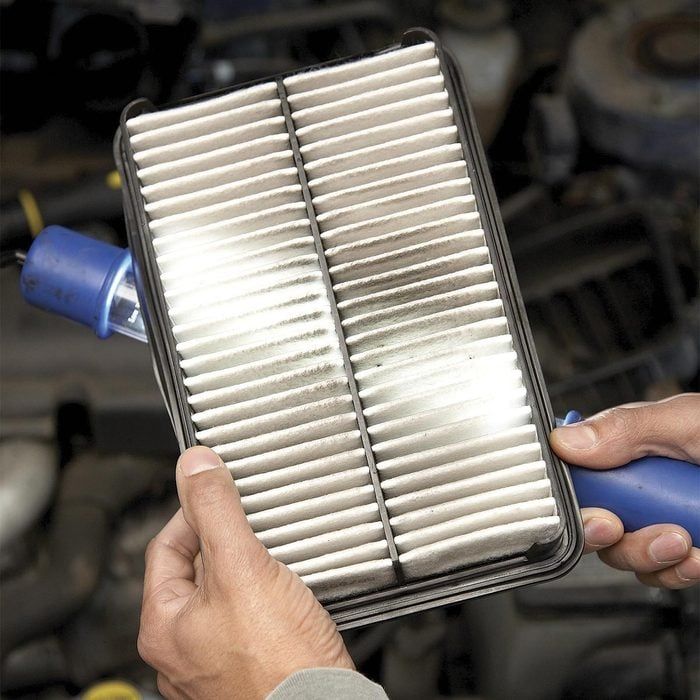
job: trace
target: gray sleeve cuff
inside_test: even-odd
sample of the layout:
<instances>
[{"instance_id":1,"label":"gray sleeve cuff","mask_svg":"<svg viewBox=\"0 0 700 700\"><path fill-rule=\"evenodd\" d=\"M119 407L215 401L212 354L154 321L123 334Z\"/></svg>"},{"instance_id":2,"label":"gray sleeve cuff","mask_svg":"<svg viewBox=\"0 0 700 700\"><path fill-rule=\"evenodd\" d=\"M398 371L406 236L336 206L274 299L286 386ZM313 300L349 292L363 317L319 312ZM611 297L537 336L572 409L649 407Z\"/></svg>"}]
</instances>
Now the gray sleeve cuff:
<instances>
[{"instance_id":1,"label":"gray sleeve cuff","mask_svg":"<svg viewBox=\"0 0 700 700\"><path fill-rule=\"evenodd\" d=\"M267 700L388 700L387 695L382 688L357 672L345 669L320 668L302 670L294 673L286 679L268 696Z\"/></svg>"}]
</instances>

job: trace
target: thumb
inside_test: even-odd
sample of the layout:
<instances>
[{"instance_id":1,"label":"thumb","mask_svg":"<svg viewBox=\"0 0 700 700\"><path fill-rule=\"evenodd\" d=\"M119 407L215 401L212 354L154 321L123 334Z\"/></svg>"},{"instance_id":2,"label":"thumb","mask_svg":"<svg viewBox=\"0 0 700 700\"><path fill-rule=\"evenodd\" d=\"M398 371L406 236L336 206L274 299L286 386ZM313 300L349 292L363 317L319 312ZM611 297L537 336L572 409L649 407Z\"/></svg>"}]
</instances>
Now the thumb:
<instances>
[{"instance_id":1,"label":"thumb","mask_svg":"<svg viewBox=\"0 0 700 700\"><path fill-rule=\"evenodd\" d=\"M239 496L230 473L218 455L208 447L198 446L186 450L179 458L176 469L177 490L185 519L199 539L203 558L208 565L228 561L232 555L239 560L237 564L266 552L250 527L243 510Z\"/></svg>"},{"instance_id":2,"label":"thumb","mask_svg":"<svg viewBox=\"0 0 700 700\"><path fill-rule=\"evenodd\" d=\"M622 465L632 460L653 454L696 462L700 462L700 394L684 394L658 402L621 406L607 410L582 422L558 428L551 433L550 440L553 449L563 459L572 464L595 468L608 468Z\"/></svg>"}]
</instances>

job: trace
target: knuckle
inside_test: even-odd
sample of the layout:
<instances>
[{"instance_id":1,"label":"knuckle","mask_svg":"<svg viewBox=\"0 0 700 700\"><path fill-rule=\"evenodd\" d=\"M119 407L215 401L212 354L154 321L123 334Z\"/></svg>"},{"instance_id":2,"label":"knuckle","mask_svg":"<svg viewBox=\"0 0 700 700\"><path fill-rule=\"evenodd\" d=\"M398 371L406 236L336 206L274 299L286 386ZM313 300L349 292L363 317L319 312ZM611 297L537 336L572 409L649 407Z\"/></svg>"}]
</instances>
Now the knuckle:
<instances>
[{"instance_id":1,"label":"knuckle","mask_svg":"<svg viewBox=\"0 0 700 700\"><path fill-rule=\"evenodd\" d=\"M648 572L654 568L658 568L651 559L649 551L649 535L642 530L632 533L630 533L624 536L619 553L622 560L630 570L637 572Z\"/></svg>"},{"instance_id":2,"label":"knuckle","mask_svg":"<svg viewBox=\"0 0 700 700\"><path fill-rule=\"evenodd\" d=\"M637 409L633 408L616 407L602 413L598 421L598 425L602 440L615 440L623 438L628 440L636 435L639 426L639 422L637 418Z\"/></svg>"},{"instance_id":3,"label":"knuckle","mask_svg":"<svg viewBox=\"0 0 700 700\"><path fill-rule=\"evenodd\" d=\"M165 698L170 698L170 686L166 678L163 674L159 673L156 680L157 689L160 695Z\"/></svg>"},{"instance_id":4,"label":"knuckle","mask_svg":"<svg viewBox=\"0 0 700 700\"><path fill-rule=\"evenodd\" d=\"M654 574L644 573L637 573L636 577L639 582L646 586L656 588L660 588L664 585L659 581L658 576Z\"/></svg>"},{"instance_id":5,"label":"knuckle","mask_svg":"<svg viewBox=\"0 0 700 700\"><path fill-rule=\"evenodd\" d=\"M158 539L158 535L157 535L150 539L146 547L145 554L145 561L147 562L151 561L154 555L155 551L158 547L159 544Z\"/></svg>"},{"instance_id":6,"label":"knuckle","mask_svg":"<svg viewBox=\"0 0 700 700\"><path fill-rule=\"evenodd\" d=\"M600 560L605 564L611 567L616 568L620 568L617 558L613 555L612 548L606 548L597 550L597 554Z\"/></svg>"},{"instance_id":7,"label":"knuckle","mask_svg":"<svg viewBox=\"0 0 700 700\"><path fill-rule=\"evenodd\" d=\"M154 668L158 669L162 664L166 651L164 642L167 638L167 635L163 634L163 620L158 616L157 612L151 604L146 601L142 609L139 630L137 640L137 650L141 658L148 664Z\"/></svg>"},{"instance_id":8,"label":"knuckle","mask_svg":"<svg viewBox=\"0 0 700 700\"><path fill-rule=\"evenodd\" d=\"M149 665L153 667L157 666L159 661L157 649L153 635L148 631L142 626L137 639L137 650L140 657Z\"/></svg>"},{"instance_id":9,"label":"knuckle","mask_svg":"<svg viewBox=\"0 0 700 700\"><path fill-rule=\"evenodd\" d=\"M669 402L676 403L688 408L688 410L696 411L700 410L700 392L685 392L669 398Z\"/></svg>"},{"instance_id":10,"label":"knuckle","mask_svg":"<svg viewBox=\"0 0 700 700\"><path fill-rule=\"evenodd\" d=\"M625 536L620 542L606 549L603 549L598 552L599 557L603 562L612 567L617 569L638 572L644 572L648 568L644 557L635 545L634 541L630 541L629 536Z\"/></svg>"},{"instance_id":11,"label":"knuckle","mask_svg":"<svg viewBox=\"0 0 700 700\"><path fill-rule=\"evenodd\" d=\"M668 400L673 406L675 421L677 428L676 434L679 448L683 451L683 457L691 460L696 459L700 456L700 393L696 394L682 394Z\"/></svg>"},{"instance_id":12,"label":"knuckle","mask_svg":"<svg viewBox=\"0 0 700 700\"><path fill-rule=\"evenodd\" d=\"M648 570L650 566L649 558L647 554L634 547L629 547L622 552L624 562L631 570L637 572L637 571L642 572Z\"/></svg>"}]
</instances>

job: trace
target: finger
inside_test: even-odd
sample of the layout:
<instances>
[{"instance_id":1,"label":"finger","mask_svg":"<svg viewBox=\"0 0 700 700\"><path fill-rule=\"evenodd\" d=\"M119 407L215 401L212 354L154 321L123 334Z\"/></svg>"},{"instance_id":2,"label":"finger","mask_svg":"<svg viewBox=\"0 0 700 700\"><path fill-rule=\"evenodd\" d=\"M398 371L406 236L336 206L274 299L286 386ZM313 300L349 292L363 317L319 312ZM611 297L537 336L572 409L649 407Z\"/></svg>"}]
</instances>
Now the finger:
<instances>
[{"instance_id":1,"label":"finger","mask_svg":"<svg viewBox=\"0 0 700 700\"><path fill-rule=\"evenodd\" d=\"M619 542L605 549L601 549L598 553L602 561L611 566L618 569L633 571L637 573L651 573L678 564L687 557L691 549L691 539L689 535L684 529L674 525L663 524L650 526L631 533L626 533Z\"/></svg>"},{"instance_id":2,"label":"finger","mask_svg":"<svg viewBox=\"0 0 700 700\"><path fill-rule=\"evenodd\" d=\"M609 511L598 508L584 508L581 512L584 525L585 543L584 553L590 553L610 546L618 542L624 536L624 528L622 522L616 515Z\"/></svg>"},{"instance_id":3,"label":"finger","mask_svg":"<svg viewBox=\"0 0 700 700\"><path fill-rule=\"evenodd\" d=\"M634 459L652 454L700 462L700 394L684 394L659 402L621 406L607 410L580 423L558 428L551 433L550 439L553 449L562 459L573 464L596 468L608 468L622 465Z\"/></svg>"},{"instance_id":4,"label":"finger","mask_svg":"<svg viewBox=\"0 0 700 700\"><path fill-rule=\"evenodd\" d=\"M693 548L689 556L677 565L673 567L669 567L653 573L638 574L637 578L643 583L650 586L678 590L690 587L696 585L700 582L700 549Z\"/></svg>"},{"instance_id":5,"label":"finger","mask_svg":"<svg viewBox=\"0 0 700 700\"><path fill-rule=\"evenodd\" d=\"M185 519L199 538L203 562L211 564L217 564L217 557L207 557L208 553L226 551L228 555L240 559L258 555L266 551L253 533L242 508L239 496L230 473L217 454L204 446L189 448L179 459L176 471L177 488Z\"/></svg>"},{"instance_id":6,"label":"finger","mask_svg":"<svg viewBox=\"0 0 700 700\"><path fill-rule=\"evenodd\" d=\"M194 560L199 550L199 544L195 533L185 520L182 509L180 509L149 544L146 554L146 565L144 583L144 601L152 598L155 602L166 603L175 598L190 595L196 588L194 581L195 573Z\"/></svg>"}]
</instances>

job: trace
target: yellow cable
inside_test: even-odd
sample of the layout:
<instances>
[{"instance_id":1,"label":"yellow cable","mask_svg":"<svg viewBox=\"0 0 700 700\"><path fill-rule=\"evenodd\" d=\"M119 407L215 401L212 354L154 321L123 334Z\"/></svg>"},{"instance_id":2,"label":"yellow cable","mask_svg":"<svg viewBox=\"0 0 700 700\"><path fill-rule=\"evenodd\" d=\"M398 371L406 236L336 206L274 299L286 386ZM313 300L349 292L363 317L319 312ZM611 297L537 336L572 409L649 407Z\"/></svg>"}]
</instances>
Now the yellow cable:
<instances>
[{"instance_id":1,"label":"yellow cable","mask_svg":"<svg viewBox=\"0 0 700 700\"><path fill-rule=\"evenodd\" d=\"M18 192L17 197L24 212L27 223L32 236L35 237L43 230L44 226L43 218L37 202L34 196L29 190L22 189Z\"/></svg>"}]
</instances>

